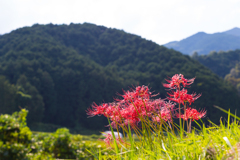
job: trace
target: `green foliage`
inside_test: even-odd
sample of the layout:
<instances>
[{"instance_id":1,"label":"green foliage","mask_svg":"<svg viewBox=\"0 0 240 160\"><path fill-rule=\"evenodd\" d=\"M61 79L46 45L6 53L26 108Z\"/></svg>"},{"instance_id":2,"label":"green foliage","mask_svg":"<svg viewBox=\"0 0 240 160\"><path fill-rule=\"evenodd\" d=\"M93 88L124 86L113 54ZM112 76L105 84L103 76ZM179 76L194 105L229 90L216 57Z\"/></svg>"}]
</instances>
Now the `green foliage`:
<instances>
[{"instance_id":1,"label":"green foliage","mask_svg":"<svg viewBox=\"0 0 240 160\"><path fill-rule=\"evenodd\" d=\"M63 126L51 124L45 123L34 122L33 124L32 122L30 126L29 124L30 129L34 131L51 132L55 132L58 128L63 128Z\"/></svg>"},{"instance_id":2,"label":"green foliage","mask_svg":"<svg viewBox=\"0 0 240 160\"><path fill-rule=\"evenodd\" d=\"M70 134L68 129L64 128L59 128L56 132L52 133L44 133L34 132L33 135L31 131L26 125L26 118L28 111L23 108L20 112L16 112L11 115L4 114L0 116L0 159L9 160L38 160L47 159L52 160L57 158L66 159L81 159L93 157L89 151L103 149L104 146L100 146L96 144L89 143L82 141L83 137L80 135L74 135Z\"/></svg>"},{"instance_id":3,"label":"green foliage","mask_svg":"<svg viewBox=\"0 0 240 160\"><path fill-rule=\"evenodd\" d=\"M11 114L15 111L19 109L17 108L18 102L18 95L17 91L18 91L16 86L15 85L11 85L8 80L7 80L5 76L0 75L0 109L1 113L6 114Z\"/></svg>"},{"instance_id":4,"label":"green foliage","mask_svg":"<svg viewBox=\"0 0 240 160\"><path fill-rule=\"evenodd\" d=\"M31 114L28 117L28 122L32 122L41 121L43 116L44 109L43 107L44 105L42 96L39 93L35 86L31 85L26 76L25 75L21 75L17 81L17 85L21 90L19 91L23 90L25 94L20 94L21 96L21 104L18 105L23 106L27 108Z\"/></svg>"},{"instance_id":5,"label":"green foliage","mask_svg":"<svg viewBox=\"0 0 240 160\"><path fill-rule=\"evenodd\" d=\"M4 144L2 143L4 142L0 141L0 158L6 160L23 160L28 159L27 155L30 151L30 149L24 145L20 143L10 143L8 142Z\"/></svg>"},{"instance_id":6,"label":"green foliage","mask_svg":"<svg viewBox=\"0 0 240 160\"><path fill-rule=\"evenodd\" d=\"M26 125L26 122L27 110L23 109L19 112L16 112L11 115L9 115L5 114L0 116L0 159L10 159L8 160L17 159L25 159L27 158L27 154L31 151L30 145L32 132L30 130Z\"/></svg>"},{"instance_id":7,"label":"green foliage","mask_svg":"<svg viewBox=\"0 0 240 160\"><path fill-rule=\"evenodd\" d=\"M194 58L195 59L218 75L223 78L229 73L231 69L235 67L235 65L239 62L240 58L240 50L236 50L232 51L225 51L227 52L219 51L220 52L213 51L211 52L207 55L200 55L194 54L192 58Z\"/></svg>"},{"instance_id":8,"label":"green foliage","mask_svg":"<svg viewBox=\"0 0 240 160\"><path fill-rule=\"evenodd\" d=\"M94 134L92 134L91 137L93 139L98 139L100 137L98 135Z\"/></svg>"},{"instance_id":9,"label":"green foliage","mask_svg":"<svg viewBox=\"0 0 240 160\"><path fill-rule=\"evenodd\" d=\"M64 159L71 159L75 158L74 152L75 150L74 146L71 142L71 136L68 129L64 128L61 128L57 130L53 136L54 136L55 140L54 139L53 144L50 148L50 152L54 153L54 157Z\"/></svg>"},{"instance_id":10,"label":"green foliage","mask_svg":"<svg viewBox=\"0 0 240 160\"><path fill-rule=\"evenodd\" d=\"M238 62L235 67L236 68L232 68L229 74L226 75L224 79L225 80L232 84L238 91L239 95L240 93L240 65Z\"/></svg>"},{"instance_id":11,"label":"green foliage","mask_svg":"<svg viewBox=\"0 0 240 160\"><path fill-rule=\"evenodd\" d=\"M39 154L44 155L50 155L55 158L68 159L77 159L75 158L81 159L88 158L92 157L92 155L89 151L95 150L94 151L101 149L104 149L104 145L99 146L99 144L90 142L82 141L82 139L83 139L81 135L73 135L69 133L68 129L64 128L60 128L54 133L48 133L38 132L34 134L32 144L32 148L35 148L34 152L32 151L33 152L35 156Z\"/></svg>"},{"instance_id":12,"label":"green foliage","mask_svg":"<svg viewBox=\"0 0 240 160\"><path fill-rule=\"evenodd\" d=\"M95 151L99 149L104 149L104 145L100 146L96 143L95 144L91 142L90 143L82 140L84 136L78 135L74 135L70 134L68 129L64 128L59 128L56 132L52 133L42 132L34 132L34 134L32 140L32 152L31 152L34 156L32 157L38 157L36 156L43 155L50 156L55 158L68 159L77 159L75 158L81 159L88 158L92 157L92 153L88 152L94 150Z\"/></svg>"}]
</instances>

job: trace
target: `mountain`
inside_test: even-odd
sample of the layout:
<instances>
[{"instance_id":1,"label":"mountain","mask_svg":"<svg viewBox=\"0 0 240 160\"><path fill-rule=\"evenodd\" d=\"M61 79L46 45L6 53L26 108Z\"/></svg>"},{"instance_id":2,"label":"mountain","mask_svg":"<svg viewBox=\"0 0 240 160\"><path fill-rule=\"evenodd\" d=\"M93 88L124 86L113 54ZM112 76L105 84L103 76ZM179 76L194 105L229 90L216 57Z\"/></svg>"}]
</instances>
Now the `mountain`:
<instances>
[{"instance_id":1,"label":"mountain","mask_svg":"<svg viewBox=\"0 0 240 160\"><path fill-rule=\"evenodd\" d=\"M236 27L232 29L224 32L223 33L236 36L240 36L240 29Z\"/></svg>"},{"instance_id":2,"label":"mountain","mask_svg":"<svg viewBox=\"0 0 240 160\"><path fill-rule=\"evenodd\" d=\"M240 28L237 28L237 27L230 30L223 32L216 33L212 34L208 34L204 32L199 32L195 34L180 41L176 41L170 42L164 45L165 46L181 52L184 54L191 55L195 52L196 52L200 55L204 54L205 55L212 51L227 51L231 50L240 49Z\"/></svg>"},{"instance_id":3,"label":"mountain","mask_svg":"<svg viewBox=\"0 0 240 160\"><path fill-rule=\"evenodd\" d=\"M229 51L225 51L227 52L222 51L218 52L213 51L206 55L201 55L195 54L191 57L194 59L195 59L205 66L207 67L214 72L214 73L223 78L229 73L231 69L235 67L235 65L239 63L240 61L240 50L238 49L239 50Z\"/></svg>"},{"instance_id":4,"label":"mountain","mask_svg":"<svg viewBox=\"0 0 240 160\"><path fill-rule=\"evenodd\" d=\"M189 90L189 92L202 93L202 97L193 104L200 108L205 108L208 112L207 117L217 124L223 113L212 106L218 105L224 108L233 110L240 105L240 100L236 90L231 85L227 84L218 76L201 64L187 55L183 55L179 52L168 49L153 42L142 38L139 36L127 33L121 30L109 28L87 23L82 24L58 25L49 24L45 25L36 24L30 27L25 27L15 30L10 33L0 36L0 89L5 91L0 93L2 100L0 111L9 113L19 109L19 106L29 109L28 124L32 125L38 123L63 126L75 129L77 132L81 132L85 129L101 130L103 126L107 124L107 120L102 117L87 118L86 111L94 101L98 104L105 102L112 102L114 97L122 93L122 89L127 90L132 86L141 85L148 85L156 93L160 93L160 98L166 98L166 92L162 85L166 78L180 73L184 74L186 78L196 77L196 81ZM15 105L7 110L5 107Z\"/></svg>"},{"instance_id":5,"label":"mountain","mask_svg":"<svg viewBox=\"0 0 240 160\"><path fill-rule=\"evenodd\" d=\"M195 59L221 77L225 79L224 80L232 84L238 91L240 95L240 51L238 48L238 50L223 52L224 51L218 52L214 52L216 51L211 52L207 55L199 55L195 53L192 57L194 59Z\"/></svg>"}]
</instances>

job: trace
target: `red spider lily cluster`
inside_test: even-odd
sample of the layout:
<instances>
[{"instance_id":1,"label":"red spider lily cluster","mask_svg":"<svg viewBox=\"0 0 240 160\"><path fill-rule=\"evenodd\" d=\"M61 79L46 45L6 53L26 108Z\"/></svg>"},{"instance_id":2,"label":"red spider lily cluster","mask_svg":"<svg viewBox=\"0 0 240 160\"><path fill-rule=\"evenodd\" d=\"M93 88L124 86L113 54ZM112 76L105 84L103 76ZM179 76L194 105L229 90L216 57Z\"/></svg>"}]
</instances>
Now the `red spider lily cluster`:
<instances>
[{"instance_id":1,"label":"red spider lily cluster","mask_svg":"<svg viewBox=\"0 0 240 160\"><path fill-rule=\"evenodd\" d=\"M189 119L193 121L196 120L198 120L206 115L206 111L202 110L200 111L198 111L195 109L188 107L185 112L185 114L182 114L181 117L183 119L186 121ZM180 115L178 114L176 114L176 116L178 119Z\"/></svg>"},{"instance_id":2,"label":"red spider lily cluster","mask_svg":"<svg viewBox=\"0 0 240 160\"><path fill-rule=\"evenodd\" d=\"M114 101L116 102L110 103L104 103L100 105L95 104L95 102L92 106L92 109L88 109L87 113L89 116L102 115L109 118L111 122L111 126L115 127L119 126L119 127L128 125L129 124L132 126L136 126L141 120L147 118L152 119L158 121L160 115L162 119L163 119L167 121L170 120L169 113L174 111L174 108L175 104L170 102L165 101L161 99L156 99L154 100L150 98L154 96L151 92L150 92L148 87L146 86L138 86L134 89L132 89L128 91L124 91L124 93L122 96L123 99L118 99Z\"/></svg>"},{"instance_id":3,"label":"red spider lily cluster","mask_svg":"<svg viewBox=\"0 0 240 160\"><path fill-rule=\"evenodd\" d=\"M107 137L103 140L108 147L111 147L111 145L109 144L113 143L114 139L112 135L113 134L108 133L106 134L104 134L105 137ZM121 137L115 137L116 143L118 144L122 143L120 144L126 143L127 145L126 141L125 143Z\"/></svg>"},{"instance_id":4,"label":"red spider lily cluster","mask_svg":"<svg viewBox=\"0 0 240 160\"><path fill-rule=\"evenodd\" d=\"M104 139L104 141L108 146L110 146L110 144L113 140L113 136L111 134L107 134L103 136L107 137Z\"/></svg>"},{"instance_id":5,"label":"red spider lily cluster","mask_svg":"<svg viewBox=\"0 0 240 160\"><path fill-rule=\"evenodd\" d=\"M195 78L189 79L185 79L182 74L176 74L171 78L167 80L168 84L163 84L163 86L169 89L168 97L168 101L161 99L150 99L154 96L147 86L138 86L135 88L128 91L123 91L122 99L117 99L111 103L104 103L100 105L93 103L92 108L87 109L87 114L90 116L102 115L108 118L111 122L111 126L116 128L121 127L127 126L129 124L133 127L137 126L140 121L148 119L150 121L157 122L161 123L162 121L170 122L172 122L172 118L177 118L181 119L188 120L192 121L200 119L206 115L206 110L198 111L189 107L187 109L186 104L190 105L197 99L202 95L194 93L190 94L189 95L184 87L188 87L194 82ZM181 104L184 105L184 114L181 113ZM110 140L110 136L107 136L105 140L107 144ZM178 112L176 110L176 103L180 104L179 105Z\"/></svg>"},{"instance_id":6,"label":"red spider lily cluster","mask_svg":"<svg viewBox=\"0 0 240 160\"><path fill-rule=\"evenodd\" d=\"M185 89L181 89L183 90L178 90L171 93L173 94L169 93L167 94L171 97L167 98L170 100L184 105L186 101L187 102L191 105L191 103L192 103L202 95L200 94L196 95L196 93L191 94L187 94L187 90Z\"/></svg>"},{"instance_id":7,"label":"red spider lily cluster","mask_svg":"<svg viewBox=\"0 0 240 160\"><path fill-rule=\"evenodd\" d=\"M184 87L188 86L192 84L194 82L195 78L189 79L185 79L183 75L181 74L176 74L171 78L169 79L171 80L167 80L166 78L166 81L170 84L164 84L162 85L166 88L175 89L177 89L181 87L181 85Z\"/></svg>"},{"instance_id":8,"label":"red spider lily cluster","mask_svg":"<svg viewBox=\"0 0 240 160\"><path fill-rule=\"evenodd\" d=\"M171 91L167 94L169 95L168 99L172 101L177 102L179 105L179 113L175 114L177 118L181 118L185 120L187 120L189 119L193 121L196 120L198 120L206 115L206 111L202 110L203 111L198 111L189 107L186 109L187 102L190 105L197 99L202 95L200 94L197 95L196 93L188 94L187 89L183 88L186 87L190 85L194 82L195 78L189 79L185 79L183 75L181 74L177 74L168 80L165 80L169 83L167 84L163 84L163 86L170 89ZM184 105L184 113L185 114L181 115L180 107L180 104Z\"/></svg>"}]
</instances>

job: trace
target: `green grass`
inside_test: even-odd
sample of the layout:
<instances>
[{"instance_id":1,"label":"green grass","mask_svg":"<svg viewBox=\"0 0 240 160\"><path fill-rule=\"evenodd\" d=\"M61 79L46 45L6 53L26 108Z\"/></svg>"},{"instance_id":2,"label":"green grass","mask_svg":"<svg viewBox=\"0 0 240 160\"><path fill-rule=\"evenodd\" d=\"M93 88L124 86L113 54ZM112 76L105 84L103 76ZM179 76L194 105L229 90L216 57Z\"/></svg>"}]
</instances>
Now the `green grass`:
<instances>
[{"instance_id":1,"label":"green grass","mask_svg":"<svg viewBox=\"0 0 240 160\"><path fill-rule=\"evenodd\" d=\"M128 135L129 135L127 139L125 139L125 143L113 144L111 148L107 148L112 151L113 154L109 155L105 155L101 154L105 151L99 151L95 152L95 158L98 159L107 159L105 160L114 159L140 160L149 159L157 160L164 159L169 159L176 160L174 159L185 160L192 160L209 159L218 160L234 158L237 159L238 155L237 149L240 149L240 143L238 147L238 143L240 142L240 133L239 122L237 121L238 117L235 116L229 112L222 110L228 114L228 120L220 120L220 125L216 125L210 121L208 127L201 123L196 122L200 129L193 128L190 133L183 131L181 138L180 130L177 135L169 130L163 134L160 133L160 135L152 134L147 141L143 134L139 134L139 141L135 141L130 135L129 133L132 130L129 130Z\"/></svg>"}]
</instances>

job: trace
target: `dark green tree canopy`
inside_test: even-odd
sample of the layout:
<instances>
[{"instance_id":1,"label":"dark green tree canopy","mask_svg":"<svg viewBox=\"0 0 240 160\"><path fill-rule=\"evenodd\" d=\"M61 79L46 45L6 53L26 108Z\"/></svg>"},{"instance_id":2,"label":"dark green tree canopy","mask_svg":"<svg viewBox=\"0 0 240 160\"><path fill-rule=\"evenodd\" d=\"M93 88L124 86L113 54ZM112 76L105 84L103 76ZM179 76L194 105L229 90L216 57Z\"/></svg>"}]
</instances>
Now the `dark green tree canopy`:
<instances>
[{"instance_id":1,"label":"dark green tree canopy","mask_svg":"<svg viewBox=\"0 0 240 160\"><path fill-rule=\"evenodd\" d=\"M238 49L239 50L229 51L225 51L227 52L221 51L218 52L214 51L211 52L207 55L199 55L195 53L192 57L194 59L195 59L218 75L223 78L229 73L231 69L235 67L235 66L240 60L240 50Z\"/></svg>"}]
</instances>

